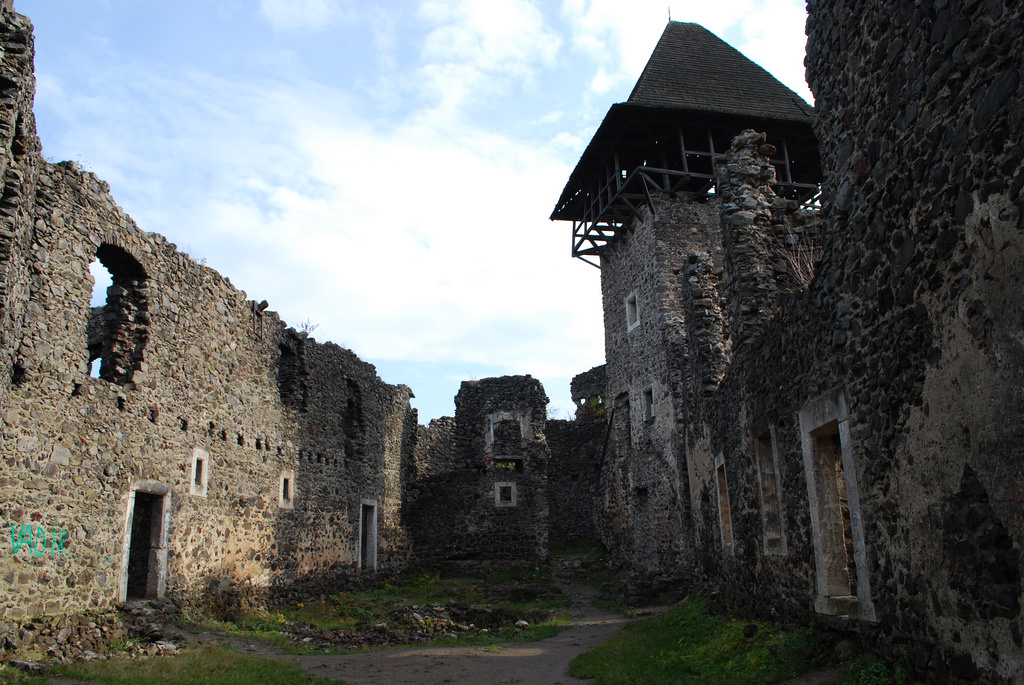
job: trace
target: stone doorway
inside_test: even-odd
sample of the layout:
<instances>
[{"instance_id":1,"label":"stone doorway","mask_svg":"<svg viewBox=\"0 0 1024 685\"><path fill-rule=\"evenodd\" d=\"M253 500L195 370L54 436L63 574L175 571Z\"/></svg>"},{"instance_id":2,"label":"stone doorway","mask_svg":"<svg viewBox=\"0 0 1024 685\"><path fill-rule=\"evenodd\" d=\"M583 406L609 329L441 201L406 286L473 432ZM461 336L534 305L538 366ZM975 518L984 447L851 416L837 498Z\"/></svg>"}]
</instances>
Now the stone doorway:
<instances>
[{"instance_id":1,"label":"stone doorway","mask_svg":"<svg viewBox=\"0 0 1024 685\"><path fill-rule=\"evenodd\" d=\"M867 553L858 490L858 470L854 452L845 397L841 390L807 403L798 414L800 427L811 523L811 534L815 556L815 610L819 613L876 621L870 590L870 581L867 571Z\"/></svg>"},{"instance_id":2,"label":"stone doorway","mask_svg":"<svg viewBox=\"0 0 1024 685\"><path fill-rule=\"evenodd\" d=\"M371 570L376 568L377 564L377 509L376 502L363 500L361 507L359 562L360 569Z\"/></svg>"},{"instance_id":3,"label":"stone doorway","mask_svg":"<svg viewBox=\"0 0 1024 685\"><path fill-rule=\"evenodd\" d=\"M167 561L167 529L169 522L169 487L157 484L149 489L136 489L130 497L125 545L122 593L122 599L142 599L162 597L166 593Z\"/></svg>"}]
</instances>

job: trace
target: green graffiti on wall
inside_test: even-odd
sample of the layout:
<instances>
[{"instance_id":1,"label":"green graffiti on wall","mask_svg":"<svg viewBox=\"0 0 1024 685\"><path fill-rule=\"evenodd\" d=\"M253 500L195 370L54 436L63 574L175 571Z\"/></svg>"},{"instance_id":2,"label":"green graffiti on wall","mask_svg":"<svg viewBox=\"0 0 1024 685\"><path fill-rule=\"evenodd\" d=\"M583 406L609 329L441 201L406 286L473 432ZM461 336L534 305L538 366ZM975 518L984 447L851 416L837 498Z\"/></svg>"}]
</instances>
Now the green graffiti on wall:
<instances>
[{"instance_id":1,"label":"green graffiti on wall","mask_svg":"<svg viewBox=\"0 0 1024 685\"><path fill-rule=\"evenodd\" d=\"M23 548L27 549L30 554L37 557L42 556L49 550L51 556L69 556L65 548L69 535L67 530L60 529L47 532L46 527L27 524L18 525L10 523L10 533L12 550L15 555Z\"/></svg>"}]
</instances>

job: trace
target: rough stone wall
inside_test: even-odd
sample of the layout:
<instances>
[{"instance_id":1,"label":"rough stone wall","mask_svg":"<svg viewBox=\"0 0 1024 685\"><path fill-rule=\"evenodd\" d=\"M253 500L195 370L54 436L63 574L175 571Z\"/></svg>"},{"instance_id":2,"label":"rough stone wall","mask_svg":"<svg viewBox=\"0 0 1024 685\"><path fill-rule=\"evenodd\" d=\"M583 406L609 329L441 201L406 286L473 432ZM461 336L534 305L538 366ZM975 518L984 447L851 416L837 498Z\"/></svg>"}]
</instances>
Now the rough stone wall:
<instances>
[{"instance_id":1,"label":"rough stone wall","mask_svg":"<svg viewBox=\"0 0 1024 685\"><path fill-rule=\"evenodd\" d=\"M305 411L286 410L287 418L298 425L296 487L304 488L301 517L294 532L305 542L303 554L297 554L295 576L318 577L346 572L346 567L360 558L360 518L371 505L377 531L376 569L393 572L406 567L411 551L401 510L414 473L413 461L418 417L409 402L411 392L407 386L390 386L377 377L375 367L360 360L354 353L332 343L320 344L290 330L285 335L301 341L303 359L309 382Z\"/></svg>"},{"instance_id":2,"label":"rough stone wall","mask_svg":"<svg viewBox=\"0 0 1024 685\"><path fill-rule=\"evenodd\" d=\"M598 539L596 503L599 499L598 487L600 482L602 448L607 432L606 421L592 418L572 421L562 420L548 420L546 428L546 435L551 454L547 480L547 497L550 513L549 537L560 540Z\"/></svg>"},{"instance_id":3,"label":"rough stone wall","mask_svg":"<svg viewBox=\"0 0 1024 685\"><path fill-rule=\"evenodd\" d=\"M687 202L664 196L655 197L655 209L634 222L634 227L602 255L602 293L604 310L607 387L604 397L610 426L602 473L599 527L604 541L616 563L646 573L678 566L692 555L692 531L689 521L688 475L680 432L687 422L681 399L692 384L687 376L687 319L683 304L689 272L687 266L701 259L713 274L719 273L717 245L718 207L714 202ZM709 340L700 350L721 354L721 340ZM635 321L629 307L635 301Z\"/></svg>"},{"instance_id":4,"label":"rough stone wall","mask_svg":"<svg viewBox=\"0 0 1024 685\"><path fill-rule=\"evenodd\" d=\"M608 364L609 448L602 472L602 534L619 562L648 573L641 560L655 556L637 545L639 527L672 530L653 522L636 480L645 467L689 489L694 553L676 562L716 586L731 606L767 617L821 621L862 634L862 638L932 682L1015 682L1023 670L1020 553L1024 525L1020 499L1024 361L1022 161L1024 9L999 2L948 2L925 8L917 3L810 3L808 71L819 102L824 184L824 209L817 220L771 194L770 152L756 133L742 133L718 171L722 216L707 217L702 231L674 240L665 237L687 226L693 198L669 198L607 251L602 270ZM656 434L638 442L638 377L682 379L669 387L684 444L685 478L657 460L672 438ZM620 302L638 292L640 326L629 332ZM645 310L659 312L654 331L643 328ZM672 272L679 291L667 294Z\"/></svg>"},{"instance_id":5,"label":"rough stone wall","mask_svg":"<svg viewBox=\"0 0 1024 685\"><path fill-rule=\"evenodd\" d=\"M718 319L705 317L703 328L719 326L728 340L727 353L712 360L716 383L708 383L707 357L693 352L688 359L689 376L702 381L699 391L687 393L687 444L697 540L695 564L704 577L725 588L731 603L758 614L789 620L809 620L815 580L807 488L796 413L805 399L828 390L813 362L828 352L832 334L820 335L813 314L799 314L809 296L784 255L795 243L814 247L818 221L772 193L771 149L763 147L763 135L748 131L737 136L718 171L723 202L720 234L723 251ZM768 541L767 510L778 520L777 540ZM691 277L690 284L701 296L710 289ZM770 509L768 483L779 493Z\"/></svg>"},{"instance_id":6,"label":"rough stone wall","mask_svg":"<svg viewBox=\"0 0 1024 685\"><path fill-rule=\"evenodd\" d=\"M288 329L273 312L263 311L215 271L199 265L160 236L144 232L109 197L107 185L69 163L50 165L40 160L31 117L31 44L27 20L5 13L4 40L25 49L5 51L4 64L21 59L18 89L0 104L0 131L22 131L25 151L14 143L8 162L22 154L21 171L8 163L0 212L5 222L3 353L10 387L3 399L0 489L0 517L9 545L0 556L0 615L10 618L111 606L127 594L164 594L184 602L327 588L356 574L360 564L387 570L402 568L410 556L400 506L411 469L416 422L408 388L383 384L370 366L336 345L321 345ZM93 313L90 263L96 257L114 274L106 306ZM377 544L361 549L360 535L375 528ZM90 376L90 359L100 359L100 378Z\"/></svg>"},{"instance_id":7,"label":"rough stone wall","mask_svg":"<svg viewBox=\"0 0 1024 685\"><path fill-rule=\"evenodd\" d=\"M28 299L29 283L34 271L45 265L45 255L32 255L30 251L33 228L32 200L41 159L32 110L35 86L33 69L34 43L29 19L14 13L9 6L0 9L0 43L0 169L2 188L0 195L0 366L13 372L0 374L0 411L4 407L6 396L12 382L18 382L23 374L25 360L17 355L20 342L21 313Z\"/></svg>"},{"instance_id":8,"label":"rough stone wall","mask_svg":"<svg viewBox=\"0 0 1024 685\"><path fill-rule=\"evenodd\" d=\"M456 568L462 571L486 571L512 564L542 562L548 556L548 510L547 473L550 454L545 435L547 397L540 382L529 376L513 376L463 382L455 401L454 457L430 458L430 464L453 464L450 470L429 469L419 481L408 510L418 564L441 568ZM431 424L430 430L440 429L441 436L428 438L428 444L442 445L449 439L450 423Z\"/></svg>"},{"instance_id":9,"label":"rough stone wall","mask_svg":"<svg viewBox=\"0 0 1024 685\"><path fill-rule=\"evenodd\" d=\"M423 479L454 470L459 466L457 452L455 445L455 418L446 416L431 420L428 426L419 426L415 452L416 472L416 479Z\"/></svg>"},{"instance_id":10,"label":"rough stone wall","mask_svg":"<svg viewBox=\"0 0 1024 685\"><path fill-rule=\"evenodd\" d=\"M607 389L607 373L605 365L600 365L574 377L570 384L570 390L571 396L576 406L575 413L575 418L604 418L607 413L606 399L604 395Z\"/></svg>"},{"instance_id":11,"label":"rough stone wall","mask_svg":"<svg viewBox=\"0 0 1024 685\"><path fill-rule=\"evenodd\" d=\"M833 339L833 358L848 368L847 394L854 409L869 535L877 552L871 590L877 594L880 640L938 678L1014 682L1023 671L1020 552L1024 539L1024 510L1021 506L1024 381L1024 135L1024 9L1019 3L954 1L927 6L909 3L810 4L808 77L820 103L823 170L832 195L825 208L829 228L819 298L832 315L827 327L844 334Z\"/></svg>"},{"instance_id":12,"label":"rough stone wall","mask_svg":"<svg viewBox=\"0 0 1024 685\"><path fill-rule=\"evenodd\" d=\"M785 270L758 284L747 268L758 260L736 248L764 240L765 216L725 217L723 231L735 231L741 241L724 239L726 281L757 286L723 289L727 313L748 312L754 324L750 337L735 334L719 386L692 412L687 441L697 532L698 568L734 605L768 617L815 619L857 631L874 647L902 660L929 682L1016 682L1023 669L1020 561L1024 524L1020 500L1024 359L1022 161L1024 9L1004 2L952 2L925 7L918 3L810 3L808 74L817 99L824 178L823 226L815 279L805 286L780 280ZM752 198L763 193L755 176L738 180ZM754 148L747 157L755 168L768 160Z\"/></svg>"},{"instance_id":13,"label":"rough stone wall","mask_svg":"<svg viewBox=\"0 0 1024 685\"><path fill-rule=\"evenodd\" d=\"M568 540L583 538L599 539L597 503L602 499L599 490L606 443L609 438L606 405L604 399L607 383L606 368L602 365L574 377L571 382L571 395L576 406L575 420L548 420L546 427L546 435L551 454L548 470L548 499L550 511L550 535L553 539Z\"/></svg>"}]
</instances>

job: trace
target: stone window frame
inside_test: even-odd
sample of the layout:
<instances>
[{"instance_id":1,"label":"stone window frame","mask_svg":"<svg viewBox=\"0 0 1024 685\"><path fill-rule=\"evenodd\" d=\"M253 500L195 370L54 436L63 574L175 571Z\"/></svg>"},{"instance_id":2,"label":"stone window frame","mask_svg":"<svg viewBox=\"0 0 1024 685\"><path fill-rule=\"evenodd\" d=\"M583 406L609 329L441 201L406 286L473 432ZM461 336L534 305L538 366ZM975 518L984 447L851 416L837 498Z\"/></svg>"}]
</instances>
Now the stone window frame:
<instances>
[{"instance_id":1,"label":"stone window frame","mask_svg":"<svg viewBox=\"0 0 1024 685\"><path fill-rule=\"evenodd\" d=\"M294 470L281 470L278 481L278 499L280 508L289 510L293 509L296 496L296 488Z\"/></svg>"},{"instance_id":2,"label":"stone window frame","mask_svg":"<svg viewBox=\"0 0 1024 685\"><path fill-rule=\"evenodd\" d=\"M189 491L190 495L206 498L208 491L209 475L212 464L208 451L198 447L194 447L192 455L192 460L190 474L190 486Z\"/></svg>"},{"instance_id":3,"label":"stone window frame","mask_svg":"<svg viewBox=\"0 0 1024 685\"><path fill-rule=\"evenodd\" d=\"M632 331L640 325L640 319L638 291L634 290L624 298L624 303L627 327L626 325L627 332Z\"/></svg>"},{"instance_id":4,"label":"stone window frame","mask_svg":"<svg viewBox=\"0 0 1024 685\"><path fill-rule=\"evenodd\" d=\"M517 489L515 481L500 481L494 483L494 502L496 507L517 507ZM502 498L502 490L507 490L511 497L507 500Z\"/></svg>"},{"instance_id":5,"label":"stone window frame","mask_svg":"<svg viewBox=\"0 0 1024 685\"><path fill-rule=\"evenodd\" d=\"M720 538L723 552L732 554L734 548L734 542L730 500L728 490L728 482L724 458L724 454L718 454L714 461L714 467L715 489L718 507Z\"/></svg>"},{"instance_id":6,"label":"stone window frame","mask_svg":"<svg viewBox=\"0 0 1024 685\"><path fill-rule=\"evenodd\" d=\"M851 433L851 420L844 391L840 389L808 401L798 412L803 462L805 468L815 566L815 587L814 609L819 614L850 617L875 622L876 614L871 597L870 576L868 570L864 525L859 499L858 470ZM825 438L839 438L839 462L833 462L832 468L842 468L847 503L850 539L853 548L854 578L856 595L841 595L830 587L830 574L836 566L830 563L840 545L829 539L835 536L834 523L832 531L824 530L828 520L838 512L825 509L839 507L839 501L832 502L823 477L821 442ZM841 531L842 549L846 556L845 534Z\"/></svg>"},{"instance_id":7,"label":"stone window frame","mask_svg":"<svg viewBox=\"0 0 1024 685\"><path fill-rule=\"evenodd\" d=\"M777 430L775 425L770 425L754 438L754 452L761 512L764 551L765 555L784 556L788 555L788 541L783 521L782 488L781 472L779 467ZM775 510L777 523L777 535L772 535L769 512L773 506ZM766 495L768 477L774 480L774 496Z\"/></svg>"},{"instance_id":8,"label":"stone window frame","mask_svg":"<svg viewBox=\"0 0 1024 685\"><path fill-rule=\"evenodd\" d=\"M485 449L488 454L492 454L495 437L495 425L504 421L518 421L520 428L520 440L529 440L534 437L530 429L530 423L527 416L527 412L523 411L500 411L491 413L487 416L488 422L488 428L485 437ZM491 455L495 458L522 459L522 453L507 455Z\"/></svg>"}]
</instances>

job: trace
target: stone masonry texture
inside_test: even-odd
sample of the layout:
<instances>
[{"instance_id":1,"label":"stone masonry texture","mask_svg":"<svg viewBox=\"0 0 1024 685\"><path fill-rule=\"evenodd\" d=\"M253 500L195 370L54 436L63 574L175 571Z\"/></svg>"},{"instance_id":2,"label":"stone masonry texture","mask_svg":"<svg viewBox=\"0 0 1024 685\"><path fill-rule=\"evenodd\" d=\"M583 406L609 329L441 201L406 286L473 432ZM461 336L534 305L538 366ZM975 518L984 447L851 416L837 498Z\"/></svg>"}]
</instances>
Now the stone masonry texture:
<instances>
[{"instance_id":1,"label":"stone masonry texture","mask_svg":"<svg viewBox=\"0 0 1024 685\"><path fill-rule=\"evenodd\" d=\"M606 406L609 432L596 504L599 535L618 562L641 574L693 580L711 587L736 611L778 620L811 620L858 634L871 648L900 661L926 682L1016 683L1024 672L1021 574L1024 395L1024 130L1024 11L1018 2L963 0L938 3L809 1L807 74L816 98L816 130L823 164L822 209L810 213L773 194L772 148L758 131L739 131L718 166L714 197L659 196L601 255L607 366ZM627 319L630 297L639 312L635 326Z\"/></svg>"},{"instance_id":2,"label":"stone masonry texture","mask_svg":"<svg viewBox=\"0 0 1024 685\"><path fill-rule=\"evenodd\" d=\"M419 427L409 387L389 385L352 352L288 327L271 309L124 215L102 181L73 164L43 161L32 115L34 87L31 23L0 1L0 437L0 617L6 625L44 614L99 613L133 596L163 596L185 606L291 600L425 566L480 573L547 559L549 538L598 537L640 586L706 587L736 612L781 621L814 621L852 634L928 683L1020 683L1024 658L1020 551L1024 534L1024 106L1024 7L999 0L808 2L807 76L814 94L823 179L820 211L803 208L773 192L775 150L762 131L737 129L730 149L716 160L714 194L655 193L601 254L606 363L573 379L574 421L547 421L544 387L529 375L463 382L455 414ZM113 276L103 307L91 308L90 262L99 260Z\"/></svg>"},{"instance_id":3,"label":"stone masonry texture","mask_svg":"<svg viewBox=\"0 0 1024 685\"><path fill-rule=\"evenodd\" d=\"M70 163L49 164L41 160L31 112L33 86L31 25L10 10L3 13L0 127L3 188L0 205L0 356L8 370L0 381L0 414L2 421L0 508L5 542L0 561L0 615L10 618L107 608L130 595L164 595L186 604L225 595L269 595L328 587L361 574L406 567L411 547L400 517L405 484L412 473L417 422L408 387L388 385L351 352L295 332L213 270L200 265L158 235L143 232L110 198L106 184ZM93 282L88 269L94 258L106 265L113 279L104 308L90 309ZM372 513L377 545L371 566L360 555L361 518ZM93 359L100 377L89 375Z\"/></svg>"}]
</instances>

